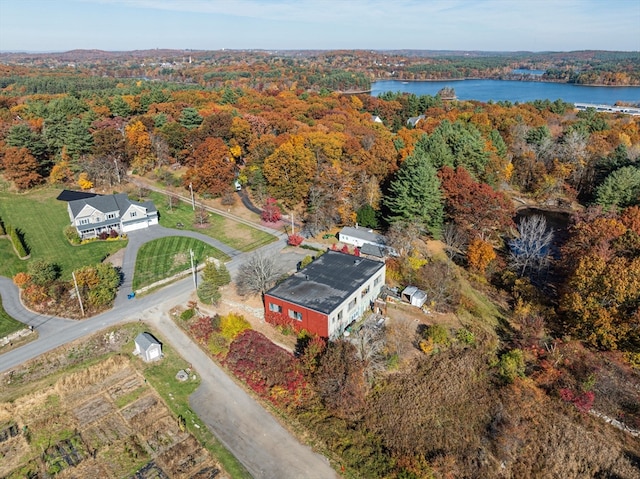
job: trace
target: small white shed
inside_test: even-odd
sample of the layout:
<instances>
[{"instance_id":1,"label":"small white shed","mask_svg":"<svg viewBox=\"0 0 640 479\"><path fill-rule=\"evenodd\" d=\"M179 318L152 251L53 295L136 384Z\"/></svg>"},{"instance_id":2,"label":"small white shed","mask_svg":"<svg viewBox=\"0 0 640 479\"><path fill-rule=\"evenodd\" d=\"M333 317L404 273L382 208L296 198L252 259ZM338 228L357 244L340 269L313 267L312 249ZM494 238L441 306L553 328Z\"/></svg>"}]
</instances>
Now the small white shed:
<instances>
[{"instance_id":1,"label":"small white shed","mask_svg":"<svg viewBox=\"0 0 640 479\"><path fill-rule=\"evenodd\" d=\"M135 349L134 354L139 356L146 362L148 362L160 359L162 355L162 344L154 337L149 333L145 332L139 334L135 339Z\"/></svg>"},{"instance_id":2,"label":"small white shed","mask_svg":"<svg viewBox=\"0 0 640 479\"><path fill-rule=\"evenodd\" d=\"M402 291L401 295L402 299L408 302L413 306L422 307L427 300L427 296L425 292L419 289L415 286L408 286Z\"/></svg>"}]
</instances>

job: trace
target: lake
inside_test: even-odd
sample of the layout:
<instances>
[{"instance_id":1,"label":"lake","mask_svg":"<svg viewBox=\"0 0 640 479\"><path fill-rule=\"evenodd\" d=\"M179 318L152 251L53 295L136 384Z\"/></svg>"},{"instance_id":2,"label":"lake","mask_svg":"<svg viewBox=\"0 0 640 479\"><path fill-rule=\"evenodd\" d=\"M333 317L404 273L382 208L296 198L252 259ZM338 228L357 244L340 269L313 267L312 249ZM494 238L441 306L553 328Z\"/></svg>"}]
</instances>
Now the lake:
<instances>
[{"instance_id":1,"label":"lake","mask_svg":"<svg viewBox=\"0 0 640 479\"><path fill-rule=\"evenodd\" d=\"M588 103L614 105L617 101L632 103L640 103L640 87L611 87L579 85L562 83L552 83L533 81L489 80L471 79L473 80L421 81L378 81L371 84L371 95L376 96L388 91L413 93L418 96L425 95L435 96L443 87L453 87L459 100L497 101L526 102L536 100L552 100L561 99L566 102L573 103Z\"/></svg>"}]
</instances>

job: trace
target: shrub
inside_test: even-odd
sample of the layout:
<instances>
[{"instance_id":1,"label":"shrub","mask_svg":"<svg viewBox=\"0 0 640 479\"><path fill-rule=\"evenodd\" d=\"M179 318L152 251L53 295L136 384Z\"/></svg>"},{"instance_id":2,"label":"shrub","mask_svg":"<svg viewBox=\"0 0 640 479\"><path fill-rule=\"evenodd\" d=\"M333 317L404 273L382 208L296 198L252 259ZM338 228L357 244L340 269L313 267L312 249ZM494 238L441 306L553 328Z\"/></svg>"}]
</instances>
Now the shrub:
<instances>
[{"instance_id":1,"label":"shrub","mask_svg":"<svg viewBox=\"0 0 640 479\"><path fill-rule=\"evenodd\" d=\"M1 219L0 220L0 236L5 235L6 233L4 226L4 225Z\"/></svg>"},{"instance_id":2,"label":"shrub","mask_svg":"<svg viewBox=\"0 0 640 479\"><path fill-rule=\"evenodd\" d=\"M108 233L105 231L104 231L99 234L99 239L101 240L105 240L109 237L109 233Z\"/></svg>"},{"instance_id":3,"label":"shrub","mask_svg":"<svg viewBox=\"0 0 640 479\"><path fill-rule=\"evenodd\" d=\"M447 345L450 343L449 334L446 328L439 324L435 324L426 328L422 333L424 338L428 340L431 339L434 344L443 345Z\"/></svg>"},{"instance_id":4,"label":"shrub","mask_svg":"<svg viewBox=\"0 0 640 479\"><path fill-rule=\"evenodd\" d=\"M462 328L456 331L456 339L460 342L466 344L471 345L475 344L475 337L474 333L469 330L465 328Z\"/></svg>"},{"instance_id":5,"label":"shrub","mask_svg":"<svg viewBox=\"0 0 640 479\"><path fill-rule=\"evenodd\" d=\"M311 255L307 255L301 260L300 265L300 269L304 268L305 267L311 263L314 259Z\"/></svg>"},{"instance_id":6,"label":"shrub","mask_svg":"<svg viewBox=\"0 0 640 479\"><path fill-rule=\"evenodd\" d=\"M191 319L192 319L195 314L195 310L190 308L191 309L187 309L180 314L180 319L187 321Z\"/></svg>"},{"instance_id":7,"label":"shrub","mask_svg":"<svg viewBox=\"0 0 640 479\"><path fill-rule=\"evenodd\" d=\"M197 287L197 294L200 301L206 304L210 304L214 305L218 303L221 298L221 294L217 285L210 281L204 281Z\"/></svg>"},{"instance_id":8,"label":"shrub","mask_svg":"<svg viewBox=\"0 0 640 479\"><path fill-rule=\"evenodd\" d=\"M304 240L304 238L300 235L298 234L288 235L288 245L293 246L300 246Z\"/></svg>"},{"instance_id":9,"label":"shrub","mask_svg":"<svg viewBox=\"0 0 640 479\"><path fill-rule=\"evenodd\" d=\"M274 223L280 220L282 216L280 209L275 198L269 197L266 201L263 209L261 215L261 219L266 222Z\"/></svg>"},{"instance_id":10,"label":"shrub","mask_svg":"<svg viewBox=\"0 0 640 479\"><path fill-rule=\"evenodd\" d=\"M31 261L28 266L28 271L32 279L32 282L37 285L48 285L57 279L60 275L60 268L57 264L41 259Z\"/></svg>"},{"instance_id":11,"label":"shrub","mask_svg":"<svg viewBox=\"0 0 640 479\"><path fill-rule=\"evenodd\" d=\"M71 225L70 225L65 228L64 233L65 238L71 243L74 244L80 244L81 240L81 239L75 227Z\"/></svg>"},{"instance_id":12,"label":"shrub","mask_svg":"<svg viewBox=\"0 0 640 479\"><path fill-rule=\"evenodd\" d=\"M19 272L14 276L13 281L19 288L22 288L31 281L31 276L27 273L23 272Z\"/></svg>"},{"instance_id":13,"label":"shrub","mask_svg":"<svg viewBox=\"0 0 640 479\"><path fill-rule=\"evenodd\" d=\"M110 230L109 235L110 238L116 238L120 235L118 233L115 229L111 229L113 230Z\"/></svg>"},{"instance_id":14,"label":"shrub","mask_svg":"<svg viewBox=\"0 0 640 479\"><path fill-rule=\"evenodd\" d=\"M518 349L514 349L504 354L501 357L498 365L500 377L508 383L513 383L516 377L524 377L525 369L524 355L522 350Z\"/></svg>"},{"instance_id":15,"label":"shrub","mask_svg":"<svg viewBox=\"0 0 640 479\"><path fill-rule=\"evenodd\" d=\"M250 323L241 315L232 312L220 318L220 332L223 337L229 340L233 340L242 332L251 328Z\"/></svg>"},{"instance_id":16,"label":"shrub","mask_svg":"<svg viewBox=\"0 0 640 479\"><path fill-rule=\"evenodd\" d=\"M245 330L231 344L226 358L225 363L234 374L244 380L255 392L277 404L297 404L302 397L302 393L307 386L303 376L296 367L297 363L293 355L273 343L267 338L258 332L251 330Z\"/></svg>"},{"instance_id":17,"label":"shrub","mask_svg":"<svg viewBox=\"0 0 640 479\"><path fill-rule=\"evenodd\" d=\"M26 245L23 236L20 231L15 229L12 225L6 225L6 231L12 242L15 250L20 258L25 258L29 255L27 246Z\"/></svg>"}]
</instances>

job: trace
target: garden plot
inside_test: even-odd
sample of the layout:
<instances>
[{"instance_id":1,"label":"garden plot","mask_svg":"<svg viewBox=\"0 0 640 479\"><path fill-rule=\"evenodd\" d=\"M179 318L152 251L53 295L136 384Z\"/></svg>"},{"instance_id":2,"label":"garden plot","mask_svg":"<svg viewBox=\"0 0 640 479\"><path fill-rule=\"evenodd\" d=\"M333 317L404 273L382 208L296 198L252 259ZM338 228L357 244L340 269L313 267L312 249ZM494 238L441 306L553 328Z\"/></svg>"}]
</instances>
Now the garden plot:
<instances>
[{"instance_id":1,"label":"garden plot","mask_svg":"<svg viewBox=\"0 0 640 479\"><path fill-rule=\"evenodd\" d=\"M205 449L175 419L165 404L125 356L112 356L106 360L67 375L33 393L16 398L14 401L0 404L0 477L11 479L34 477L75 478L79 477L159 479L166 478L211 478L219 476L219 468Z\"/></svg>"}]
</instances>

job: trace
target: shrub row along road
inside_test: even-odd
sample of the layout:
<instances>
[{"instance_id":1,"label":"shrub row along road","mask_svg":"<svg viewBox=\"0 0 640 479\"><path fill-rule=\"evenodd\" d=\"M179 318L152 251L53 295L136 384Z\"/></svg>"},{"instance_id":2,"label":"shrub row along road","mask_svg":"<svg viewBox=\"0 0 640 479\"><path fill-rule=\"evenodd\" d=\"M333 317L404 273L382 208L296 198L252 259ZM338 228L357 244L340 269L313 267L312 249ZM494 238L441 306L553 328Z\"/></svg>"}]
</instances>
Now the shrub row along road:
<instances>
[{"instance_id":1,"label":"shrub row along road","mask_svg":"<svg viewBox=\"0 0 640 479\"><path fill-rule=\"evenodd\" d=\"M195 413L255 478L296 478L322 479L338 477L327 460L302 444L279 424L268 412L237 385L174 324L167 313L175 304L185 304L193 291L192 278L186 278L151 294L132 300L125 300L131 284L136 251L144 242L165 235L193 236L187 232L171 230L157 226L131 234L125 255L124 279L113 309L94 317L79 321L43 315L26 310L20 302L18 289L9 278L0 277L0 291L5 309L9 315L39 331L39 339L0 356L0 373L4 373L21 364L46 352L121 322L143 320L156 327L174 348L195 367L201 378L202 384L190 399L190 404ZM233 257L228 266L232 276L245 255L213 241L196 236ZM260 249L265 255L274 254L285 246L285 240L281 239Z\"/></svg>"}]
</instances>

